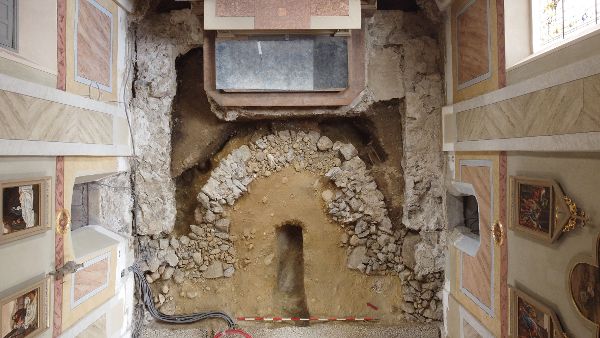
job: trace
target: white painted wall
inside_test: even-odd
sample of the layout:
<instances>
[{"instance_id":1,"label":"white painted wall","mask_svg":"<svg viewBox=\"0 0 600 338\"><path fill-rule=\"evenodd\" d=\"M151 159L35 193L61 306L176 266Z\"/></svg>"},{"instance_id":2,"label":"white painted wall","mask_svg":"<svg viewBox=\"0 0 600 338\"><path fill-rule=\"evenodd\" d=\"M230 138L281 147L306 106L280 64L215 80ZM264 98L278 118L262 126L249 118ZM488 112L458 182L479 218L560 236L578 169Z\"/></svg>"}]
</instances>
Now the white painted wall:
<instances>
[{"instance_id":1,"label":"white painted wall","mask_svg":"<svg viewBox=\"0 0 600 338\"><path fill-rule=\"evenodd\" d=\"M571 300L567 282L570 267L577 255L584 253L591 256L595 255L596 243L599 234L598 223L600 215L600 200L597 196L600 186L600 180L597 179L600 168L600 154L573 153L569 154L563 153L556 154L542 153L508 153L508 175L517 175L535 177L545 177L557 180L564 190L565 194L573 199L592 219L591 225L564 235L555 243L550 245L532 240L523 234L512 230L508 230L508 284L526 291L555 310L570 337L593 337L592 329L578 313Z\"/></svg>"},{"instance_id":2,"label":"white painted wall","mask_svg":"<svg viewBox=\"0 0 600 338\"><path fill-rule=\"evenodd\" d=\"M531 0L511 0L504 2L505 12L505 34L506 66L508 69L532 54L531 9Z\"/></svg>"},{"instance_id":3,"label":"white painted wall","mask_svg":"<svg viewBox=\"0 0 600 338\"><path fill-rule=\"evenodd\" d=\"M10 289L39 276L54 270L54 231L53 227L44 233L8 243L0 246L0 266L3 270L0 274L0 292ZM24 179L49 176L55 177L55 171L56 161L54 157L25 158L21 157L1 157L0 162L0 180ZM54 177L50 188L51 214L49 220L53 225L54 215ZM42 333L42 337L52 337L52 332L51 328ZM52 299L50 299L50 309L52 312L53 304Z\"/></svg>"},{"instance_id":4,"label":"white painted wall","mask_svg":"<svg viewBox=\"0 0 600 338\"><path fill-rule=\"evenodd\" d=\"M106 337L131 337L132 333L132 322L133 318L135 294L134 275L126 269L133 264L135 260L132 244L133 238L114 233L100 226L90 225L89 228L100 234L108 236L118 242L117 255L117 261L115 285L115 295L106 302L90 312L75 324L62 333L61 337L66 338L75 338L83 332L102 316L106 316ZM121 271L127 271L122 278Z\"/></svg>"}]
</instances>

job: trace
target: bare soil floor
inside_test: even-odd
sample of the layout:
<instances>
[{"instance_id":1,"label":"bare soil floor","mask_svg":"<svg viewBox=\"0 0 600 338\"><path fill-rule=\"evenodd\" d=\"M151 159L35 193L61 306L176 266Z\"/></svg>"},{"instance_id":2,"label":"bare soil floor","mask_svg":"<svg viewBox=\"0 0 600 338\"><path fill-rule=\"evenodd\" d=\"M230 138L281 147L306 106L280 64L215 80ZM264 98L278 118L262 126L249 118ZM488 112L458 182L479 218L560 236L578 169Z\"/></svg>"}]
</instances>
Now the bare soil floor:
<instances>
[{"instance_id":1,"label":"bare soil floor","mask_svg":"<svg viewBox=\"0 0 600 338\"><path fill-rule=\"evenodd\" d=\"M232 221L230 233L236 238L235 245L241 267L230 279L205 280L198 283L187 281L181 286L171 285L170 295L175 297L176 313L189 313L204 310L221 309L235 316L283 316L296 314L296 297L283 294L279 285L280 260L284 259L277 254L277 229L286 223L302 226L304 273L304 289L308 313L312 316L368 316L380 318L382 323L395 324L401 322L394 304L400 304L400 279L396 276L369 276L346 268L346 250L339 246L342 231L339 225L329 220L320 194L326 184L325 179L306 172L297 173L292 167L251 183L251 191L240 199L233 208L228 211ZM194 299L179 296L182 291L199 293ZM368 302L378 307L378 311L366 306ZM244 261L249 262L244 268Z\"/></svg>"}]
</instances>

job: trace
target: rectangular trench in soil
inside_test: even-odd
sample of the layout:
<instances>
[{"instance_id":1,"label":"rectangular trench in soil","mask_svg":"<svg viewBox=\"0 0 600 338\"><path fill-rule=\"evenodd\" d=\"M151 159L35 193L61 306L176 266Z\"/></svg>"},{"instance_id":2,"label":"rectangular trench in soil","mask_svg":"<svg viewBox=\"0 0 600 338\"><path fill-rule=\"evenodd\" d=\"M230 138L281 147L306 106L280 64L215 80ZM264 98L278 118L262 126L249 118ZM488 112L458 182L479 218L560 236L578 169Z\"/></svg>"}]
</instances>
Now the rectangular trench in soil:
<instances>
[{"instance_id":1,"label":"rectangular trench in soil","mask_svg":"<svg viewBox=\"0 0 600 338\"><path fill-rule=\"evenodd\" d=\"M304 269L303 238L302 227L292 224L285 224L277 230L277 255L278 259L277 274L277 288L275 291L275 297L277 304L285 316L307 318L309 314L306 298L304 283Z\"/></svg>"}]
</instances>

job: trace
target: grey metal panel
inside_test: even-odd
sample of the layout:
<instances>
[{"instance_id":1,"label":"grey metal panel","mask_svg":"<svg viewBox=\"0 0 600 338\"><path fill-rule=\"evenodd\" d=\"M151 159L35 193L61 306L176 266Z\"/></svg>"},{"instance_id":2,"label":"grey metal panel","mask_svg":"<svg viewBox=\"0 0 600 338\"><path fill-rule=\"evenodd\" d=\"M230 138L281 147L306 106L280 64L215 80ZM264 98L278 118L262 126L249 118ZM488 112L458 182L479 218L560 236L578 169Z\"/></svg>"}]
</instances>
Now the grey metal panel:
<instances>
[{"instance_id":1,"label":"grey metal panel","mask_svg":"<svg viewBox=\"0 0 600 338\"><path fill-rule=\"evenodd\" d=\"M216 42L216 75L217 89L228 91L335 91L347 88L348 82L348 58L347 39L343 37L301 36L260 36L249 38L245 40L222 40Z\"/></svg>"},{"instance_id":2,"label":"grey metal panel","mask_svg":"<svg viewBox=\"0 0 600 338\"><path fill-rule=\"evenodd\" d=\"M314 57L314 90L340 89L344 89L348 87L348 57L347 42L346 38L321 36L315 38Z\"/></svg>"}]
</instances>

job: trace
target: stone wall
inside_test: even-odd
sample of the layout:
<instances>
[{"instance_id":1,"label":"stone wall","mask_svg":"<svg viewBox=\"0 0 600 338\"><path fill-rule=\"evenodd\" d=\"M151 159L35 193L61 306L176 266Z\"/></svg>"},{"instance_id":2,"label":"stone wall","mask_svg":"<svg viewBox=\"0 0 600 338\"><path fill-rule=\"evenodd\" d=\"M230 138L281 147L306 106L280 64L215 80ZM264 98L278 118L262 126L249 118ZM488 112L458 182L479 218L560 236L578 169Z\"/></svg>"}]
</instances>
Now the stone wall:
<instances>
[{"instance_id":1,"label":"stone wall","mask_svg":"<svg viewBox=\"0 0 600 338\"><path fill-rule=\"evenodd\" d=\"M90 193L93 189L97 195L99 208L96 214L98 223L104 227L112 231L130 237L133 233L133 192L131 182L131 175L128 171L90 183L89 184Z\"/></svg>"},{"instance_id":2,"label":"stone wall","mask_svg":"<svg viewBox=\"0 0 600 338\"><path fill-rule=\"evenodd\" d=\"M177 83L176 79L175 58L202 43L202 32L200 20L189 9L162 14L141 15L135 24L136 40L136 76L133 89L134 95L131 101L132 115L132 127L135 155L134 172L136 207L136 232L141 235L169 232L173 229L176 214L175 203L175 187L171 177L171 111Z\"/></svg>"},{"instance_id":3,"label":"stone wall","mask_svg":"<svg viewBox=\"0 0 600 338\"><path fill-rule=\"evenodd\" d=\"M443 161L441 131L441 108L443 104L443 79L441 73L441 52L437 38L437 28L421 14L411 14L393 11L379 11L368 21L368 87L375 92L374 96L383 99L399 98L404 100L402 133L403 137L403 166L405 185L402 225L410 230L403 242L402 257L408 269L400 273L404 286L404 302L401 307L407 314L407 318L427 318L440 316L441 308L430 300L431 293L435 293L437 298L441 299L440 288L442 284L445 258L445 225L443 207L444 190L443 177Z\"/></svg>"}]
</instances>

